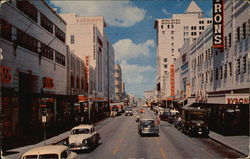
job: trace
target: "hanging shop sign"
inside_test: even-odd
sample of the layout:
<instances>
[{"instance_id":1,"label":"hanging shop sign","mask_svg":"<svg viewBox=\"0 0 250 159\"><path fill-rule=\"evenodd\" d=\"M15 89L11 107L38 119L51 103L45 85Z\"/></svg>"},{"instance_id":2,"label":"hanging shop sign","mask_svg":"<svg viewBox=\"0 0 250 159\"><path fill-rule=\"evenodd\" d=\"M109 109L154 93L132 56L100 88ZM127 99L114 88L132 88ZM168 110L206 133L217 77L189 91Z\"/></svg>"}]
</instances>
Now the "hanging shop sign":
<instances>
[{"instance_id":1,"label":"hanging shop sign","mask_svg":"<svg viewBox=\"0 0 250 159\"><path fill-rule=\"evenodd\" d=\"M87 97L82 95L78 95L78 100L79 102L83 102L88 101L88 98Z\"/></svg>"},{"instance_id":2,"label":"hanging shop sign","mask_svg":"<svg viewBox=\"0 0 250 159\"><path fill-rule=\"evenodd\" d=\"M223 14L224 10L223 12L224 7L223 6L224 0L213 0L213 46L214 48L218 48L223 49L224 45L223 44Z\"/></svg>"},{"instance_id":3,"label":"hanging shop sign","mask_svg":"<svg viewBox=\"0 0 250 159\"><path fill-rule=\"evenodd\" d=\"M87 85L86 88L88 91L89 79L89 56L85 56L85 74L86 72L85 78L86 82L87 80L86 85Z\"/></svg>"},{"instance_id":4,"label":"hanging shop sign","mask_svg":"<svg viewBox=\"0 0 250 159\"><path fill-rule=\"evenodd\" d=\"M54 88L54 83L53 79L48 77L44 77L43 80L43 88L47 88L50 89Z\"/></svg>"},{"instance_id":5,"label":"hanging shop sign","mask_svg":"<svg viewBox=\"0 0 250 159\"><path fill-rule=\"evenodd\" d=\"M174 78L175 75L174 64L171 64L170 67L170 84L171 92L171 96L175 96L175 76Z\"/></svg>"},{"instance_id":6,"label":"hanging shop sign","mask_svg":"<svg viewBox=\"0 0 250 159\"><path fill-rule=\"evenodd\" d=\"M11 71L12 69L6 66L0 66L0 74L1 82L6 84L10 84L12 80L12 76Z\"/></svg>"}]
</instances>

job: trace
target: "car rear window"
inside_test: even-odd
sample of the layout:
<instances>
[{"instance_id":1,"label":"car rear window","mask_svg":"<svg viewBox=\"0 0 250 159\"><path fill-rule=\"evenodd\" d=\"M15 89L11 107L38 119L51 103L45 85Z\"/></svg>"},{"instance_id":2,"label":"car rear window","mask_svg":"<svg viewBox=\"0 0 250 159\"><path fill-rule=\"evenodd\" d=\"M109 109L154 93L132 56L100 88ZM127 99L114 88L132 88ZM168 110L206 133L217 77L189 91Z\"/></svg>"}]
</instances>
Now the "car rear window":
<instances>
[{"instance_id":1,"label":"car rear window","mask_svg":"<svg viewBox=\"0 0 250 159\"><path fill-rule=\"evenodd\" d=\"M42 154L44 155L39 155L39 159L59 159L59 158L58 154Z\"/></svg>"},{"instance_id":2,"label":"car rear window","mask_svg":"<svg viewBox=\"0 0 250 159\"><path fill-rule=\"evenodd\" d=\"M37 159L38 156L36 155L28 155L26 156L25 156L21 159Z\"/></svg>"},{"instance_id":3,"label":"car rear window","mask_svg":"<svg viewBox=\"0 0 250 159\"><path fill-rule=\"evenodd\" d=\"M89 134L90 130L88 129L73 129L71 133L72 134Z\"/></svg>"}]
</instances>

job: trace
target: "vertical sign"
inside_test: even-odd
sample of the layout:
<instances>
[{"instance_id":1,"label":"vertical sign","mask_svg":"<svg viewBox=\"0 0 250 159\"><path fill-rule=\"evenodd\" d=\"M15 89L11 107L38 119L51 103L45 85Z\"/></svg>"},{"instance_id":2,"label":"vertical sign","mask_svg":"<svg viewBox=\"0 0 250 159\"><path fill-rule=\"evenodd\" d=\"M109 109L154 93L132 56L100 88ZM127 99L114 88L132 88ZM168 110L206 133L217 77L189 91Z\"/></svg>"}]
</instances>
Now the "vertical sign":
<instances>
[{"instance_id":1,"label":"vertical sign","mask_svg":"<svg viewBox=\"0 0 250 159\"><path fill-rule=\"evenodd\" d=\"M223 49L224 45L223 44L223 27L224 29L223 22L223 15L224 9L223 11L224 7L223 6L224 0L213 0L213 46L214 48L218 48Z\"/></svg>"},{"instance_id":2,"label":"vertical sign","mask_svg":"<svg viewBox=\"0 0 250 159\"><path fill-rule=\"evenodd\" d=\"M12 76L11 71L12 69L6 66L0 66L0 74L1 82L6 84L10 84L12 80Z\"/></svg>"},{"instance_id":3,"label":"vertical sign","mask_svg":"<svg viewBox=\"0 0 250 159\"><path fill-rule=\"evenodd\" d=\"M85 75L86 84L86 88L88 91L89 79L89 56L85 56L85 69L86 77Z\"/></svg>"},{"instance_id":4,"label":"vertical sign","mask_svg":"<svg viewBox=\"0 0 250 159\"><path fill-rule=\"evenodd\" d=\"M171 92L171 96L175 96L175 81L174 77L175 75L174 64L171 64L170 67L170 82Z\"/></svg>"}]
</instances>

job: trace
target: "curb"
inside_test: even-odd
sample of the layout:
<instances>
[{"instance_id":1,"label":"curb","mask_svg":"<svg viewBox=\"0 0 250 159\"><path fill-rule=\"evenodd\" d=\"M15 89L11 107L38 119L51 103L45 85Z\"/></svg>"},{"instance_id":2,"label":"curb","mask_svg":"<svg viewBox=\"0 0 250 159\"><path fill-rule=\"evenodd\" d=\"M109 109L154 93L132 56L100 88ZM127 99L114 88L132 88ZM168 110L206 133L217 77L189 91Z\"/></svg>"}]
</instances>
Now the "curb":
<instances>
[{"instance_id":1,"label":"curb","mask_svg":"<svg viewBox=\"0 0 250 159\"><path fill-rule=\"evenodd\" d=\"M56 142L52 143L52 145L57 145L59 143L65 141L63 140L67 140L68 137L67 137L65 138L64 138ZM107 119L108 119L108 117L104 117L104 118L100 120L93 124L93 126L95 126L99 123Z\"/></svg>"},{"instance_id":2,"label":"curb","mask_svg":"<svg viewBox=\"0 0 250 159\"><path fill-rule=\"evenodd\" d=\"M232 147L227 145L220 141L209 136L210 139L228 148L244 156L244 157L248 157L249 156L244 153Z\"/></svg>"}]
</instances>

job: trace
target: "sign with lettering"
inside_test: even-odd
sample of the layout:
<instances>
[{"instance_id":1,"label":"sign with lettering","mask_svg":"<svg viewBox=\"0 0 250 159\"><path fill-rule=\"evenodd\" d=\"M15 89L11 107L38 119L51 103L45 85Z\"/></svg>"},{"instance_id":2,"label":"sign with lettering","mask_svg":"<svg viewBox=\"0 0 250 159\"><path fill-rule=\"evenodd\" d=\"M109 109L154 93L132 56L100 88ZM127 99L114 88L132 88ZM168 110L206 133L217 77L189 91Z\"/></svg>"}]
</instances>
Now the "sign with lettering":
<instances>
[{"instance_id":1,"label":"sign with lettering","mask_svg":"<svg viewBox=\"0 0 250 159\"><path fill-rule=\"evenodd\" d=\"M86 84L86 88L88 91L89 79L89 56L85 56L85 71L86 75L85 76Z\"/></svg>"},{"instance_id":2,"label":"sign with lettering","mask_svg":"<svg viewBox=\"0 0 250 159\"><path fill-rule=\"evenodd\" d=\"M223 12L224 7L223 6L224 0L213 0L213 46L214 48L218 48L223 49L224 45L223 44L223 27L224 29L223 22L223 14L224 10Z\"/></svg>"},{"instance_id":3,"label":"sign with lettering","mask_svg":"<svg viewBox=\"0 0 250 159\"><path fill-rule=\"evenodd\" d=\"M43 88L47 88L50 89L54 88L54 84L53 79L48 77L44 77L43 80Z\"/></svg>"},{"instance_id":4,"label":"sign with lettering","mask_svg":"<svg viewBox=\"0 0 250 159\"><path fill-rule=\"evenodd\" d=\"M227 104L249 104L249 97L234 97L232 98L227 98Z\"/></svg>"},{"instance_id":5,"label":"sign with lettering","mask_svg":"<svg viewBox=\"0 0 250 159\"><path fill-rule=\"evenodd\" d=\"M170 84L171 92L171 96L175 96L175 81L174 77L175 75L174 64L171 64L170 67Z\"/></svg>"},{"instance_id":6,"label":"sign with lettering","mask_svg":"<svg viewBox=\"0 0 250 159\"><path fill-rule=\"evenodd\" d=\"M78 101L81 102L87 101L89 99L87 97L82 95L78 95Z\"/></svg>"},{"instance_id":7,"label":"sign with lettering","mask_svg":"<svg viewBox=\"0 0 250 159\"><path fill-rule=\"evenodd\" d=\"M12 69L6 66L0 66L0 72L1 82L7 84L11 83L12 79L11 69L12 71Z\"/></svg>"}]
</instances>

